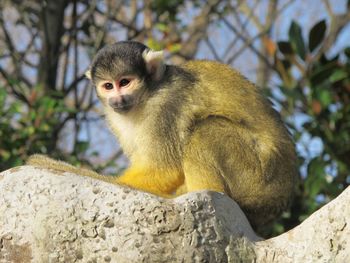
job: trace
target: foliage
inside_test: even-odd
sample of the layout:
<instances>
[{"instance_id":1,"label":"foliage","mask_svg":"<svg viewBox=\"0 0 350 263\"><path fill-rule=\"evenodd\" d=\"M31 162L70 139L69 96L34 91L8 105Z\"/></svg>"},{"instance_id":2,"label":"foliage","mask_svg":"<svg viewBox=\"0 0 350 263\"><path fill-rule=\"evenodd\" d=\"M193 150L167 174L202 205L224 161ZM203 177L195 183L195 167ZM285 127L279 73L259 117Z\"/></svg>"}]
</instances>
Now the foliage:
<instances>
[{"instance_id":1,"label":"foliage","mask_svg":"<svg viewBox=\"0 0 350 263\"><path fill-rule=\"evenodd\" d=\"M33 96L32 95L28 105L9 96L5 88L0 88L0 171L23 164L29 155L36 153L47 153L58 158L64 157L56 147L58 132L62 124L62 119L68 115L75 114L74 110L67 108L62 99L51 95ZM78 139L76 150L76 157L87 149L79 146L88 144ZM71 158L70 161L76 164L80 163L77 158Z\"/></svg>"},{"instance_id":2,"label":"foliage","mask_svg":"<svg viewBox=\"0 0 350 263\"><path fill-rule=\"evenodd\" d=\"M334 52L327 44L327 23L323 20L314 25L307 37L303 37L302 28L297 22L291 22L288 41L277 42L278 50L275 56L276 71L281 79L281 84L278 88L284 97L275 97L284 107L283 115L286 119L297 114L302 114L307 117L301 128L297 128L294 121L289 123L293 130L295 139L300 142L302 134L308 134L313 138L322 138L323 145L320 154L316 156L301 156L301 165L307 166L307 175L304 175L295 202L292 207L291 213L286 214L281 222L286 228L293 227L314 211L343 191L350 184L350 46L330 56ZM275 225L275 230L282 225Z\"/></svg>"},{"instance_id":3,"label":"foliage","mask_svg":"<svg viewBox=\"0 0 350 263\"><path fill-rule=\"evenodd\" d=\"M159 15L164 15L166 13L170 20L175 20L178 12L178 10L184 2L183 0L155 0L153 1L152 2L152 7L155 12Z\"/></svg>"}]
</instances>

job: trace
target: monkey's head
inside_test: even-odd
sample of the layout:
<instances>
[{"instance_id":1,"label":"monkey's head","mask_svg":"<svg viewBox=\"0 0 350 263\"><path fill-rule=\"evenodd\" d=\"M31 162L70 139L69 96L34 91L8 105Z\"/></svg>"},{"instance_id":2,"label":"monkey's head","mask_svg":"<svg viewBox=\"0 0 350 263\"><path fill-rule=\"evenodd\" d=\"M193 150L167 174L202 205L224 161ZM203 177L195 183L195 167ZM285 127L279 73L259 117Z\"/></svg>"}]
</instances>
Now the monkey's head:
<instances>
[{"instance_id":1,"label":"monkey's head","mask_svg":"<svg viewBox=\"0 0 350 263\"><path fill-rule=\"evenodd\" d=\"M115 112L122 113L127 112L140 104L141 100L152 90L153 83L161 80L166 66L163 62L163 51L156 52L150 49L141 43L130 41L124 41L103 47L95 56L89 69L85 75L92 81L96 88L97 94L105 107L111 107Z\"/></svg>"}]
</instances>

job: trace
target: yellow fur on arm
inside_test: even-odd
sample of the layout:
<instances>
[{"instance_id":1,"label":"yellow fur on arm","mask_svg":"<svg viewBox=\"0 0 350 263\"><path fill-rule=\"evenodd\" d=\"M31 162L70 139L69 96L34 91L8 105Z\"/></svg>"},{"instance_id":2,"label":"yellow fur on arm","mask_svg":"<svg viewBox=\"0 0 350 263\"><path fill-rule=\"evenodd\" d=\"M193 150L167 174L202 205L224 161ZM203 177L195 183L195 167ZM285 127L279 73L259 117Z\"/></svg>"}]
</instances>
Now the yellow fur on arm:
<instances>
[{"instance_id":1,"label":"yellow fur on arm","mask_svg":"<svg viewBox=\"0 0 350 263\"><path fill-rule=\"evenodd\" d=\"M161 196L167 198L172 198L176 196L174 194L179 186L183 184L184 176L176 170L158 169L154 168L140 167L133 166L126 170L123 175L115 179L117 184L125 185L137 189Z\"/></svg>"}]
</instances>

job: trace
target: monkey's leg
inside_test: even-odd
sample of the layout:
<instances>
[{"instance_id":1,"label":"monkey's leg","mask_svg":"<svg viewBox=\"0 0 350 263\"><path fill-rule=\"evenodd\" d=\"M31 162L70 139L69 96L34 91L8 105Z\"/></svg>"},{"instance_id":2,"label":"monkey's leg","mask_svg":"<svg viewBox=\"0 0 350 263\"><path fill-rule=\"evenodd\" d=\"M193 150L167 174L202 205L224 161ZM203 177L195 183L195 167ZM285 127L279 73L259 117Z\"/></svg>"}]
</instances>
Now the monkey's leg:
<instances>
[{"instance_id":1,"label":"monkey's leg","mask_svg":"<svg viewBox=\"0 0 350 263\"><path fill-rule=\"evenodd\" d=\"M179 196L188 192L187 187L185 183L184 183L178 187L175 192L175 196Z\"/></svg>"},{"instance_id":2,"label":"monkey's leg","mask_svg":"<svg viewBox=\"0 0 350 263\"><path fill-rule=\"evenodd\" d=\"M211 190L219 192L228 192L227 186L220 162L222 147L220 140L224 140L223 135L227 134L224 128L226 120L221 118L211 117L196 124L192 133L189 141L186 145L184 152L184 164L185 184L187 192L202 190Z\"/></svg>"},{"instance_id":3,"label":"monkey's leg","mask_svg":"<svg viewBox=\"0 0 350 263\"><path fill-rule=\"evenodd\" d=\"M253 226L262 225L274 218L286 207L291 193L289 178L282 176L285 168L275 165L281 162L278 155L267 149L268 145L259 146L260 142L248 128L240 126L224 118L216 117L211 117L197 124L194 128L193 132L184 152L184 166L185 182L188 192L207 189L226 193L238 203L245 213ZM269 155L263 155L260 149L264 147L264 151L269 151ZM267 179L265 174L269 174L272 176Z\"/></svg>"},{"instance_id":4,"label":"monkey's leg","mask_svg":"<svg viewBox=\"0 0 350 263\"><path fill-rule=\"evenodd\" d=\"M195 127L188 143L185 148L184 155L184 165L185 183L188 191L193 191L205 189L223 192L238 198L242 197L247 198L254 191L258 191L263 183L261 177L261 168L258 153L254 148L254 142L246 129L239 126L224 118L214 116L197 123Z\"/></svg>"}]
</instances>

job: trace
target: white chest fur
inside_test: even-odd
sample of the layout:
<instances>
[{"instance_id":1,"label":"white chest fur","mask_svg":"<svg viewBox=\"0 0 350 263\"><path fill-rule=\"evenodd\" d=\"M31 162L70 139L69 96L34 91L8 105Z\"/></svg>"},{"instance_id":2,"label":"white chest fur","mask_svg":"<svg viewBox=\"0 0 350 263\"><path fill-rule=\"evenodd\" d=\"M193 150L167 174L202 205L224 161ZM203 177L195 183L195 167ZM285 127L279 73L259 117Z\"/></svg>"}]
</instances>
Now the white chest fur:
<instances>
[{"instance_id":1,"label":"white chest fur","mask_svg":"<svg viewBox=\"0 0 350 263\"><path fill-rule=\"evenodd\" d=\"M109 125L112 130L117 136L123 150L129 157L134 156L148 156L144 151L146 151L148 147L147 146L151 139L145 131L146 127L144 127L146 122L142 121L140 122L135 121L135 118L131 118L130 116L116 113L112 110L108 110L106 113L106 118Z\"/></svg>"}]
</instances>

